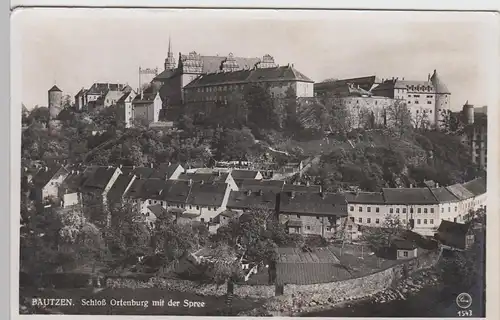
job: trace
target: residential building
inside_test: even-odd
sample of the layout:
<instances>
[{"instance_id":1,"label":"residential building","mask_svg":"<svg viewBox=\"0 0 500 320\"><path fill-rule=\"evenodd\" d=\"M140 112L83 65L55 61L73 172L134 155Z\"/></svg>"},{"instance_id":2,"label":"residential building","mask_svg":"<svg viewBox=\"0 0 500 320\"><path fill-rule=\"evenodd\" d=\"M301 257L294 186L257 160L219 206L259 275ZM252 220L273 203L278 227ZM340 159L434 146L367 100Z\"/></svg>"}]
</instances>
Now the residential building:
<instances>
[{"instance_id":1,"label":"residential building","mask_svg":"<svg viewBox=\"0 0 500 320\"><path fill-rule=\"evenodd\" d=\"M365 225L378 227L382 227L385 219L388 213L388 210L385 206L385 201L382 193L370 192L347 192L345 195L348 206L348 213L350 222L360 225Z\"/></svg>"},{"instance_id":2,"label":"residential building","mask_svg":"<svg viewBox=\"0 0 500 320\"><path fill-rule=\"evenodd\" d=\"M179 178L180 176L185 170L180 164L174 164L169 162L167 163L163 163L161 164L156 168L151 176L151 178L155 178L169 180L175 180Z\"/></svg>"},{"instance_id":3,"label":"residential building","mask_svg":"<svg viewBox=\"0 0 500 320\"><path fill-rule=\"evenodd\" d=\"M82 200L81 188L84 181L85 181L83 173L78 167L76 170L72 169L69 174L63 181L59 187L59 194L58 196L61 201L61 207L65 208L74 206L78 205L82 205L83 201Z\"/></svg>"},{"instance_id":4,"label":"residential building","mask_svg":"<svg viewBox=\"0 0 500 320\"><path fill-rule=\"evenodd\" d=\"M472 225L467 223L468 224L454 222L443 220L440 225L438 229L436 234L436 238L444 248L455 250L465 250L469 248L475 241L475 237L473 231Z\"/></svg>"},{"instance_id":5,"label":"residential building","mask_svg":"<svg viewBox=\"0 0 500 320\"><path fill-rule=\"evenodd\" d=\"M230 186L232 190L238 190L238 186L233 178L231 173L216 171L218 172L202 173L197 172L193 173L180 173L176 180L182 180L186 181L199 182L209 183L218 182L222 182L226 183Z\"/></svg>"},{"instance_id":6,"label":"residential building","mask_svg":"<svg viewBox=\"0 0 500 320\"><path fill-rule=\"evenodd\" d=\"M205 183L203 181L199 182L193 182L190 193L186 200L185 212L189 214L195 214L193 220L199 221L207 223L212 223L214 218L226 210L230 193L232 190L230 185L224 182Z\"/></svg>"},{"instance_id":7,"label":"residential building","mask_svg":"<svg viewBox=\"0 0 500 320\"><path fill-rule=\"evenodd\" d=\"M117 105L119 109L119 113L117 117L117 118L122 120L124 123L126 128L128 128L132 126L134 118L133 107L133 103L132 103L136 96L135 92L131 90L132 91L126 92L117 100Z\"/></svg>"},{"instance_id":8,"label":"residential building","mask_svg":"<svg viewBox=\"0 0 500 320\"><path fill-rule=\"evenodd\" d=\"M50 201L57 201L59 193L59 188L63 182L70 173L64 166L56 166L50 167L46 166L46 167L41 168L33 178L32 181L33 185L32 194L31 198L39 204L44 204Z\"/></svg>"},{"instance_id":9,"label":"residential building","mask_svg":"<svg viewBox=\"0 0 500 320\"><path fill-rule=\"evenodd\" d=\"M146 88L136 95L132 101L132 121L139 120L146 121L147 124L154 123L159 121L160 113L162 106L162 101L160 97L159 88L158 84L153 84Z\"/></svg>"},{"instance_id":10,"label":"residential building","mask_svg":"<svg viewBox=\"0 0 500 320\"><path fill-rule=\"evenodd\" d=\"M101 109L116 104L119 99L126 93L132 91L132 88L126 84L114 83L100 83L96 82L88 89L82 88L75 96L75 108L79 111L92 111Z\"/></svg>"},{"instance_id":11,"label":"residential building","mask_svg":"<svg viewBox=\"0 0 500 320\"><path fill-rule=\"evenodd\" d=\"M227 205L227 209L240 214L251 210L255 208L264 208L273 212L277 212L277 199L278 193L269 190L265 191L261 190L255 191L248 189L244 191L232 191L230 194Z\"/></svg>"},{"instance_id":12,"label":"residential building","mask_svg":"<svg viewBox=\"0 0 500 320\"><path fill-rule=\"evenodd\" d=\"M289 233L299 233L305 235L320 235L326 238L333 237L338 228L347 217L347 203L344 194L327 193L323 192L319 193L299 193L293 192L284 192L279 195L279 222L284 223Z\"/></svg>"}]
</instances>

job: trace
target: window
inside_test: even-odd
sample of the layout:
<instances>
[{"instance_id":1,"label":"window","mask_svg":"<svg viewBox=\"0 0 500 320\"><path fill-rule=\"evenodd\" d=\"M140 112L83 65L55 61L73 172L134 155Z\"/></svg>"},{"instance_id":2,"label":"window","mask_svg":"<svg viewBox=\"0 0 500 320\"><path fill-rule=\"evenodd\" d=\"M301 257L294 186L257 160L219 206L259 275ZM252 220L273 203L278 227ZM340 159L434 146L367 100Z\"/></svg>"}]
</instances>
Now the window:
<instances>
[{"instance_id":1,"label":"window","mask_svg":"<svg viewBox=\"0 0 500 320\"><path fill-rule=\"evenodd\" d=\"M417 219L417 224L421 224L421 219Z\"/></svg>"},{"instance_id":2,"label":"window","mask_svg":"<svg viewBox=\"0 0 500 320\"><path fill-rule=\"evenodd\" d=\"M354 206L350 206L350 211L354 211Z\"/></svg>"},{"instance_id":3,"label":"window","mask_svg":"<svg viewBox=\"0 0 500 320\"><path fill-rule=\"evenodd\" d=\"M354 222L355 220L355 218L354 217L350 217L351 221Z\"/></svg>"},{"instance_id":4,"label":"window","mask_svg":"<svg viewBox=\"0 0 500 320\"><path fill-rule=\"evenodd\" d=\"M425 214L428 213L428 209L426 208L424 208L424 212Z\"/></svg>"},{"instance_id":5,"label":"window","mask_svg":"<svg viewBox=\"0 0 500 320\"><path fill-rule=\"evenodd\" d=\"M431 101L427 101L427 104L432 104L432 102Z\"/></svg>"},{"instance_id":6,"label":"window","mask_svg":"<svg viewBox=\"0 0 500 320\"><path fill-rule=\"evenodd\" d=\"M432 224L434 224L434 220L432 219L430 219L429 223Z\"/></svg>"},{"instance_id":7,"label":"window","mask_svg":"<svg viewBox=\"0 0 500 320\"><path fill-rule=\"evenodd\" d=\"M151 206L152 202L150 199L148 202Z\"/></svg>"},{"instance_id":8,"label":"window","mask_svg":"<svg viewBox=\"0 0 500 320\"><path fill-rule=\"evenodd\" d=\"M427 224L427 219L425 219L423 220L424 224Z\"/></svg>"},{"instance_id":9,"label":"window","mask_svg":"<svg viewBox=\"0 0 500 320\"><path fill-rule=\"evenodd\" d=\"M316 217L318 221L320 218L319 216Z\"/></svg>"},{"instance_id":10,"label":"window","mask_svg":"<svg viewBox=\"0 0 500 320\"><path fill-rule=\"evenodd\" d=\"M419 213L421 213L421 208L418 208L417 211Z\"/></svg>"},{"instance_id":11,"label":"window","mask_svg":"<svg viewBox=\"0 0 500 320\"><path fill-rule=\"evenodd\" d=\"M363 212L362 207L361 205L359 208L359 212Z\"/></svg>"},{"instance_id":12,"label":"window","mask_svg":"<svg viewBox=\"0 0 500 320\"><path fill-rule=\"evenodd\" d=\"M448 207L448 212L451 212L451 207Z\"/></svg>"},{"instance_id":13,"label":"window","mask_svg":"<svg viewBox=\"0 0 500 320\"><path fill-rule=\"evenodd\" d=\"M327 231L331 231L332 227L331 229L331 226L327 226L326 229Z\"/></svg>"},{"instance_id":14,"label":"window","mask_svg":"<svg viewBox=\"0 0 500 320\"><path fill-rule=\"evenodd\" d=\"M376 213L379 213L379 207L376 207Z\"/></svg>"},{"instance_id":15,"label":"window","mask_svg":"<svg viewBox=\"0 0 500 320\"><path fill-rule=\"evenodd\" d=\"M359 218L358 221L360 223L362 223L362 218Z\"/></svg>"},{"instance_id":16,"label":"window","mask_svg":"<svg viewBox=\"0 0 500 320\"><path fill-rule=\"evenodd\" d=\"M419 103L418 99L416 102L415 100L415 104L419 104Z\"/></svg>"},{"instance_id":17,"label":"window","mask_svg":"<svg viewBox=\"0 0 500 320\"><path fill-rule=\"evenodd\" d=\"M312 228L310 226L306 226L306 229L309 230Z\"/></svg>"},{"instance_id":18,"label":"window","mask_svg":"<svg viewBox=\"0 0 500 320\"><path fill-rule=\"evenodd\" d=\"M412 208L410 208L410 213L414 213L414 209Z\"/></svg>"},{"instance_id":19,"label":"window","mask_svg":"<svg viewBox=\"0 0 500 320\"><path fill-rule=\"evenodd\" d=\"M403 252L404 257L408 257L408 252L406 251Z\"/></svg>"},{"instance_id":20,"label":"window","mask_svg":"<svg viewBox=\"0 0 500 320\"><path fill-rule=\"evenodd\" d=\"M371 218L367 218L367 223L371 223Z\"/></svg>"},{"instance_id":21,"label":"window","mask_svg":"<svg viewBox=\"0 0 500 320\"><path fill-rule=\"evenodd\" d=\"M457 218L454 218L454 222L457 222Z\"/></svg>"},{"instance_id":22,"label":"window","mask_svg":"<svg viewBox=\"0 0 500 320\"><path fill-rule=\"evenodd\" d=\"M418 98L419 97L421 96L419 95L414 95L414 97Z\"/></svg>"},{"instance_id":23,"label":"window","mask_svg":"<svg viewBox=\"0 0 500 320\"><path fill-rule=\"evenodd\" d=\"M444 208L441 208L441 213L444 213Z\"/></svg>"},{"instance_id":24,"label":"window","mask_svg":"<svg viewBox=\"0 0 500 320\"><path fill-rule=\"evenodd\" d=\"M430 213L434 213L434 208L430 208Z\"/></svg>"},{"instance_id":25,"label":"window","mask_svg":"<svg viewBox=\"0 0 500 320\"><path fill-rule=\"evenodd\" d=\"M211 211L211 207L208 207L208 211Z\"/></svg>"},{"instance_id":26,"label":"window","mask_svg":"<svg viewBox=\"0 0 500 320\"><path fill-rule=\"evenodd\" d=\"M396 213L399 214L400 212L400 208L396 208Z\"/></svg>"},{"instance_id":27,"label":"window","mask_svg":"<svg viewBox=\"0 0 500 320\"><path fill-rule=\"evenodd\" d=\"M300 219L300 215L296 215L298 216L296 217Z\"/></svg>"},{"instance_id":28,"label":"window","mask_svg":"<svg viewBox=\"0 0 500 320\"><path fill-rule=\"evenodd\" d=\"M394 210L393 208L390 208L390 212L391 214L395 211Z\"/></svg>"},{"instance_id":29,"label":"window","mask_svg":"<svg viewBox=\"0 0 500 320\"><path fill-rule=\"evenodd\" d=\"M371 207L367 207L367 212L371 212Z\"/></svg>"},{"instance_id":30,"label":"window","mask_svg":"<svg viewBox=\"0 0 500 320\"><path fill-rule=\"evenodd\" d=\"M203 222L206 220L203 218L200 219L202 223Z\"/></svg>"},{"instance_id":31,"label":"window","mask_svg":"<svg viewBox=\"0 0 500 320\"><path fill-rule=\"evenodd\" d=\"M375 224L379 224L380 220L377 218L375 222L377 223Z\"/></svg>"},{"instance_id":32,"label":"window","mask_svg":"<svg viewBox=\"0 0 500 320\"><path fill-rule=\"evenodd\" d=\"M457 212L457 206L455 206L455 212Z\"/></svg>"}]
</instances>

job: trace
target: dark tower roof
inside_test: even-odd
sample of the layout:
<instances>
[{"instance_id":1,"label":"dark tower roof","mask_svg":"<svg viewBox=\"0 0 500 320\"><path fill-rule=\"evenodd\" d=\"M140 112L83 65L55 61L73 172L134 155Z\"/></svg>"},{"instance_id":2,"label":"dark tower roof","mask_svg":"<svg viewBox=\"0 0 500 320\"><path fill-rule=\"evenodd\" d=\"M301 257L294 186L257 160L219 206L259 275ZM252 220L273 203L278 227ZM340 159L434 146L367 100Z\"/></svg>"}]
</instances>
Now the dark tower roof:
<instances>
[{"instance_id":1,"label":"dark tower roof","mask_svg":"<svg viewBox=\"0 0 500 320\"><path fill-rule=\"evenodd\" d=\"M435 88L437 94L450 94L450 92L447 87L442 81L438 75L436 69L435 69L430 79L430 80Z\"/></svg>"},{"instance_id":2,"label":"dark tower roof","mask_svg":"<svg viewBox=\"0 0 500 320\"><path fill-rule=\"evenodd\" d=\"M49 92L53 92L57 91L58 92L62 92L62 90L60 90L55 84L50 90L49 88Z\"/></svg>"}]
</instances>

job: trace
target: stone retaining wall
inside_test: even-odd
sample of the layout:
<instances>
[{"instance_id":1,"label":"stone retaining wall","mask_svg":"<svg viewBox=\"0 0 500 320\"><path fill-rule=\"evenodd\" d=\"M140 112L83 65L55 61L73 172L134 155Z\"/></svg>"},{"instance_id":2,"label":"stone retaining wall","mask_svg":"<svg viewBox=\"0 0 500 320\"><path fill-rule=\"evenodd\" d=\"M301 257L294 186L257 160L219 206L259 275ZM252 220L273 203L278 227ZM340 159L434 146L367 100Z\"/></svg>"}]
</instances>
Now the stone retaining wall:
<instances>
[{"instance_id":1,"label":"stone retaining wall","mask_svg":"<svg viewBox=\"0 0 500 320\"><path fill-rule=\"evenodd\" d=\"M269 310L289 310L296 306L316 304L320 305L337 303L348 300L353 300L371 296L392 286L413 272L433 266L437 261L439 255L436 251L402 263L389 268L363 277L334 282L306 285L298 285L288 284L284 286L283 295L276 297L268 302ZM219 286L212 284L199 284L193 281L152 277L148 280L142 280L122 278L107 278L106 286L112 288L163 288L171 291L190 292L205 296L222 296L226 294L226 285ZM275 285L235 285L233 293L237 296L242 297L268 298L275 297Z\"/></svg>"}]
</instances>

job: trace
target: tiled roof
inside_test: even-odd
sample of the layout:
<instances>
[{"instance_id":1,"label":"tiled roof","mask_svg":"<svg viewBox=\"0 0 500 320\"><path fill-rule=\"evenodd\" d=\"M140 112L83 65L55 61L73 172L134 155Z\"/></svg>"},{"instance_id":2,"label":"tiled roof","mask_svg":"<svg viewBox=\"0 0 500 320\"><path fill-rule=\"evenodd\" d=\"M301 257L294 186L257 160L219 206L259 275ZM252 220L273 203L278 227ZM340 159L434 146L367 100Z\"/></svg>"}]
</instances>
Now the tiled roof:
<instances>
[{"instance_id":1,"label":"tiled roof","mask_svg":"<svg viewBox=\"0 0 500 320\"><path fill-rule=\"evenodd\" d=\"M159 179L147 178L141 187L140 195L141 199L150 199L163 200L163 192L167 192L170 186L168 185L166 180Z\"/></svg>"},{"instance_id":2,"label":"tiled roof","mask_svg":"<svg viewBox=\"0 0 500 320\"><path fill-rule=\"evenodd\" d=\"M282 191L285 184L285 181L273 180L260 180L250 179L246 179L241 181L241 182L238 186L240 191L245 191L250 190L254 192L262 191L265 192L271 192L278 193Z\"/></svg>"},{"instance_id":3,"label":"tiled roof","mask_svg":"<svg viewBox=\"0 0 500 320\"><path fill-rule=\"evenodd\" d=\"M62 92L62 90L61 90L55 85L49 89L49 92Z\"/></svg>"},{"instance_id":4,"label":"tiled roof","mask_svg":"<svg viewBox=\"0 0 500 320\"><path fill-rule=\"evenodd\" d=\"M259 172L260 171L250 170L246 170L236 169L231 171L231 176L232 174L233 179L255 179L255 178Z\"/></svg>"},{"instance_id":5,"label":"tiled roof","mask_svg":"<svg viewBox=\"0 0 500 320\"><path fill-rule=\"evenodd\" d=\"M247 210L257 206L263 206L271 210L274 210L276 206L277 194L271 191L256 192L246 191L231 191L226 208L233 209Z\"/></svg>"},{"instance_id":6,"label":"tiled roof","mask_svg":"<svg viewBox=\"0 0 500 320\"><path fill-rule=\"evenodd\" d=\"M168 201L166 202L186 203L186 202L191 190L191 185L189 181L171 180L166 180L167 187L163 193L163 200Z\"/></svg>"},{"instance_id":7,"label":"tiled roof","mask_svg":"<svg viewBox=\"0 0 500 320\"><path fill-rule=\"evenodd\" d=\"M162 216L163 215L167 213L167 210L162 207L162 206L158 204L156 205L148 206L148 208L157 218Z\"/></svg>"},{"instance_id":8,"label":"tiled roof","mask_svg":"<svg viewBox=\"0 0 500 320\"><path fill-rule=\"evenodd\" d=\"M176 75L180 74L179 69L168 69L161 72L161 73L156 76L155 76L154 80L166 80Z\"/></svg>"},{"instance_id":9,"label":"tiled roof","mask_svg":"<svg viewBox=\"0 0 500 320\"><path fill-rule=\"evenodd\" d=\"M130 184L133 178L135 177L132 175L127 175L121 174L114 183L112 187L110 189L108 193L108 199L111 199L116 200L120 199L124 196L126 189Z\"/></svg>"},{"instance_id":10,"label":"tiled roof","mask_svg":"<svg viewBox=\"0 0 500 320\"><path fill-rule=\"evenodd\" d=\"M229 174L227 173L183 173L179 175L178 180L184 180L186 181L191 180L194 182L198 182L202 181L207 182L221 181L225 181L227 178Z\"/></svg>"},{"instance_id":11,"label":"tiled roof","mask_svg":"<svg viewBox=\"0 0 500 320\"><path fill-rule=\"evenodd\" d=\"M79 191L82 185L85 180L84 176L82 172L76 172L72 171L66 178L63 182L61 186L65 191L67 193L71 193Z\"/></svg>"},{"instance_id":12,"label":"tiled roof","mask_svg":"<svg viewBox=\"0 0 500 320\"><path fill-rule=\"evenodd\" d=\"M198 182L192 184L191 191L187 199L186 203L188 204L204 206L216 206L218 207L222 205L226 190L227 190L228 186L226 183L215 182L211 183L202 183Z\"/></svg>"},{"instance_id":13,"label":"tiled roof","mask_svg":"<svg viewBox=\"0 0 500 320\"><path fill-rule=\"evenodd\" d=\"M383 194L386 204L438 204L437 200L432 193L428 188L383 188Z\"/></svg>"},{"instance_id":14,"label":"tiled roof","mask_svg":"<svg viewBox=\"0 0 500 320\"><path fill-rule=\"evenodd\" d=\"M390 79L385 81L376 87L372 89L372 92L375 93L379 91L386 90L402 89L406 89L410 91L422 91L416 88L426 87L424 88L429 89L424 92L434 93L435 89L433 85L430 81L414 81L408 80Z\"/></svg>"},{"instance_id":15,"label":"tiled roof","mask_svg":"<svg viewBox=\"0 0 500 320\"><path fill-rule=\"evenodd\" d=\"M197 78L188 84L185 88L192 88L222 84L229 84L236 83L241 84L245 83L275 81L293 81L314 82L291 66L280 66L282 67L270 68L260 68L249 70L244 70L229 72L222 72L205 74Z\"/></svg>"},{"instance_id":16,"label":"tiled roof","mask_svg":"<svg viewBox=\"0 0 500 320\"><path fill-rule=\"evenodd\" d=\"M87 189L89 188L103 190L109 182L116 170L116 168L112 167L98 167L83 184L83 187Z\"/></svg>"},{"instance_id":17,"label":"tiled roof","mask_svg":"<svg viewBox=\"0 0 500 320\"><path fill-rule=\"evenodd\" d=\"M151 178L165 179L170 179L170 178L175 171L180 165L181 164L162 163L156 168L151 176Z\"/></svg>"},{"instance_id":18,"label":"tiled roof","mask_svg":"<svg viewBox=\"0 0 500 320\"><path fill-rule=\"evenodd\" d=\"M102 95L108 92L109 91L120 91L124 90L127 86L123 84L115 83L95 83L87 90L87 94L94 95Z\"/></svg>"},{"instance_id":19,"label":"tiled roof","mask_svg":"<svg viewBox=\"0 0 500 320\"><path fill-rule=\"evenodd\" d=\"M364 204L383 204L385 203L383 194L379 192L346 192L345 195L347 202L357 204L355 203Z\"/></svg>"},{"instance_id":20,"label":"tiled roof","mask_svg":"<svg viewBox=\"0 0 500 320\"><path fill-rule=\"evenodd\" d=\"M146 180L144 179L135 179L134 181L127 192L126 191L126 197L135 198L133 199L141 198L141 193L142 187Z\"/></svg>"},{"instance_id":21,"label":"tiled roof","mask_svg":"<svg viewBox=\"0 0 500 320\"><path fill-rule=\"evenodd\" d=\"M132 93L132 91L128 92L125 92L117 101L117 103L124 102Z\"/></svg>"},{"instance_id":22,"label":"tiled roof","mask_svg":"<svg viewBox=\"0 0 500 320\"><path fill-rule=\"evenodd\" d=\"M446 187L447 190L451 192L454 196L461 200L464 200L475 197L474 196L474 194L473 194L463 186L460 184L456 184Z\"/></svg>"},{"instance_id":23,"label":"tiled roof","mask_svg":"<svg viewBox=\"0 0 500 320\"><path fill-rule=\"evenodd\" d=\"M465 183L463 186L474 195L476 196L481 195L486 193L486 179L484 178L478 178Z\"/></svg>"},{"instance_id":24,"label":"tiled roof","mask_svg":"<svg viewBox=\"0 0 500 320\"><path fill-rule=\"evenodd\" d=\"M393 246L397 249L406 250L412 250L418 247L417 246L414 242L408 240L400 239L396 239L392 241Z\"/></svg>"},{"instance_id":25,"label":"tiled roof","mask_svg":"<svg viewBox=\"0 0 500 320\"><path fill-rule=\"evenodd\" d=\"M304 193L282 192L280 195L280 201L279 208L280 212L315 214L324 214L347 215L346 199L344 195L332 193Z\"/></svg>"},{"instance_id":26,"label":"tiled roof","mask_svg":"<svg viewBox=\"0 0 500 320\"><path fill-rule=\"evenodd\" d=\"M278 256L278 263L339 263L339 261L334 253L330 249L329 247L320 247L314 248L310 251L304 252L301 248L287 247L282 248L278 248L276 249Z\"/></svg>"},{"instance_id":27,"label":"tiled roof","mask_svg":"<svg viewBox=\"0 0 500 320\"><path fill-rule=\"evenodd\" d=\"M119 168L121 170L123 174L132 174L136 176L137 178L142 179L147 179L151 177L155 172L155 168L145 167L136 167L124 166Z\"/></svg>"},{"instance_id":28,"label":"tiled roof","mask_svg":"<svg viewBox=\"0 0 500 320\"><path fill-rule=\"evenodd\" d=\"M465 224L453 222L452 221L442 220L440 225L438 228L438 232L446 233L451 234L458 236L465 236L468 231L470 226L469 224Z\"/></svg>"},{"instance_id":29,"label":"tiled roof","mask_svg":"<svg viewBox=\"0 0 500 320\"><path fill-rule=\"evenodd\" d=\"M203 64L203 73L212 73L221 70L222 64L227 58L226 56L200 56L201 60ZM238 65L239 69L249 69L254 67L262 59L256 58L232 57Z\"/></svg>"},{"instance_id":30,"label":"tiled roof","mask_svg":"<svg viewBox=\"0 0 500 320\"><path fill-rule=\"evenodd\" d=\"M321 186L317 185L300 185L288 184L284 184L282 191L285 192L293 192L291 191L307 193L308 192L316 193L320 193L322 189Z\"/></svg>"},{"instance_id":31,"label":"tiled roof","mask_svg":"<svg viewBox=\"0 0 500 320\"><path fill-rule=\"evenodd\" d=\"M446 188L445 187L442 187L438 188L432 188L431 190L440 203L454 202L458 202L459 200L457 197Z\"/></svg>"},{"instance_id":32,"label":"tiled roof","mask_svg":"<svg viewBox=\"0 0 500 320\"><path fill-rule=\"evenodd\" d=\"M46 167L39 170L32 180L34 185L38 186L39 187L44 187L48 182L54 178L55 178L56 174L61 174L63 169L67 170L60 166L52 166L50 167Z\"/></svg>"}]
</instances>

